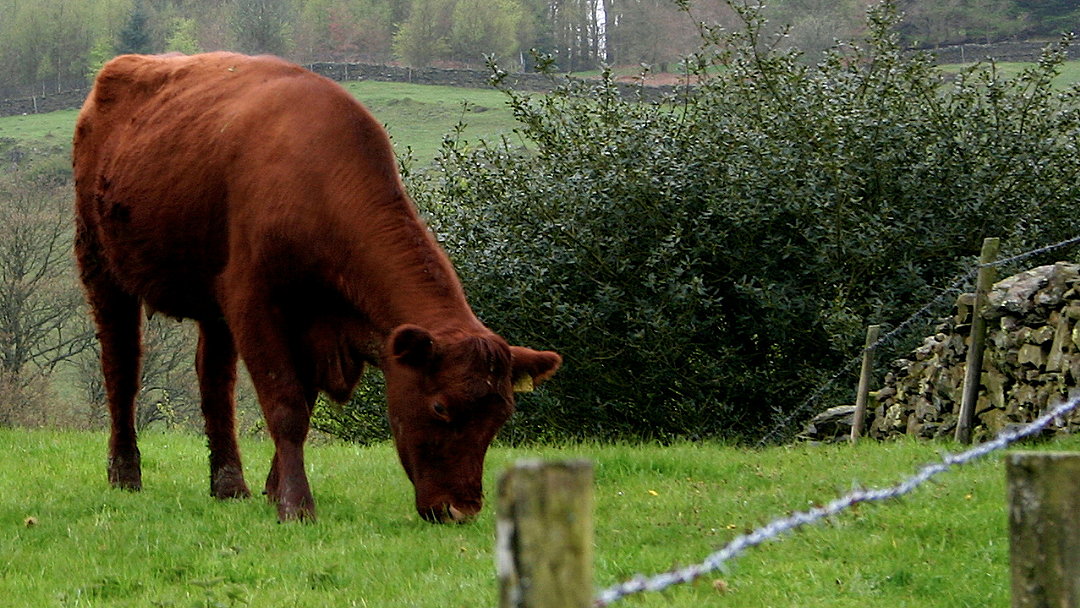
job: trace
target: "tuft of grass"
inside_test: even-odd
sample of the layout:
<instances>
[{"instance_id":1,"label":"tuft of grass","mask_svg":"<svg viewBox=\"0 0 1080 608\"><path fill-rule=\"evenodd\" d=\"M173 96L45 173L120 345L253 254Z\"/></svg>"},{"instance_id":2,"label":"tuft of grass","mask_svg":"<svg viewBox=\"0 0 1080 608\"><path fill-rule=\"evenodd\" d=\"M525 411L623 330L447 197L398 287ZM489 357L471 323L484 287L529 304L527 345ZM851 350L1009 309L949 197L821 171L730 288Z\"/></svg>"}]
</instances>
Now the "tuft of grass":
<instances>
[{"instance_id":1,"label":"tuft of grass","mask_svg":"<svg viewBox=\"0 0 1080 608\"><path fill-rule=\"evenodd\" d=\"M412 508L412 491L389 444L368 447L322 442L309 448L308 465L321 519L315 524L276 524L274 509L262 499L220 502L209 497L205 440L195 435L149 432L142 437L145 491L134 493L110 490L105 479L105 434L80 432L0 430L0 575L0 595L9 606L353 606L468 607L496 605L493 504L475 522L462 526L434 526L421 521ZM886 505L863 505L845 515L745 553L722 571L700 582L622 601L631 606L921 607L1004 606L1008 605L1008 555L1003 466L1000 456L949 473L901 501ZM738 534L790 512L828 501L855 485L878 486L896 482L937 457L942 444L864 442L856 446L798 446L753 450L715 444L601 445L493 449L487 458L486 485L493 489L497 475L518 458L589 458L596 464L596 578L598 590L638 573L650 574L699 561ZM273 450L269 441L248 438L243 444L248 482L259 488ZM1049 445L1055 449L1080 449L1080 440L1073 438Z\"/></svg>"}]
</instances>

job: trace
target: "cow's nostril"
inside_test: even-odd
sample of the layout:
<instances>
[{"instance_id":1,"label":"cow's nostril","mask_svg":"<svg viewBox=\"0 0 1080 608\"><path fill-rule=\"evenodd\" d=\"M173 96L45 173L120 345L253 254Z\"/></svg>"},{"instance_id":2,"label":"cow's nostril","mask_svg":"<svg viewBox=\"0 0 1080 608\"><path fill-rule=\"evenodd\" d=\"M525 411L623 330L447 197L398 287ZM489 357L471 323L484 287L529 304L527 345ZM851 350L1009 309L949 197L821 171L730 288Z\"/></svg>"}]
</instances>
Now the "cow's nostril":
<instances>
[{"instance_id":1,"label":"cow's nostril","mask_svg":"<svg viewBox=\"0 0 1080 608\"><path fill-rule=\"evenodd\" d=\"M451 505L448 508L449 515L452 521L456 523L466 523L472 519L473 515L464 512Z\"/></svg>"}]
</instances>

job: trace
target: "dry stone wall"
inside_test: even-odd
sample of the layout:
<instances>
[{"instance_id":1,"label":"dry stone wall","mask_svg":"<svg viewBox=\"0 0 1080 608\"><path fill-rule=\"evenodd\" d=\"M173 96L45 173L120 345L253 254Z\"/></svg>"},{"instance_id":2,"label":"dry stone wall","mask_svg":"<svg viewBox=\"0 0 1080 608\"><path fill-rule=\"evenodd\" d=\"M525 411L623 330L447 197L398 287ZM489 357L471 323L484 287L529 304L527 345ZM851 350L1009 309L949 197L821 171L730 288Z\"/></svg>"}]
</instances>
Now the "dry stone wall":
<instances>
[{"instance_id":1,"label":"dry stone wall","mask_svg":"<svg viewBox=\"0 0 1080 608\"><path fill-rule=\"evenodd\" d=\"M1080 394L1080 265L1061 262L1020 273L994 284L983 313L989 324L973 437L977 441L991 438L1012 425L1028 423L1049 407ZM955 315L939 325L936 334L928 337L906 358L894 362L882 388L874 393L873 409L868 414L868 435L880 439L906 434L926 438L953 436L960 404L973 309L974 294L964 294L958 298ZM1055 433L1072 433L1080 430L1080 415L1059 421L1050 430Z\"/></svg>"}]
</instances>

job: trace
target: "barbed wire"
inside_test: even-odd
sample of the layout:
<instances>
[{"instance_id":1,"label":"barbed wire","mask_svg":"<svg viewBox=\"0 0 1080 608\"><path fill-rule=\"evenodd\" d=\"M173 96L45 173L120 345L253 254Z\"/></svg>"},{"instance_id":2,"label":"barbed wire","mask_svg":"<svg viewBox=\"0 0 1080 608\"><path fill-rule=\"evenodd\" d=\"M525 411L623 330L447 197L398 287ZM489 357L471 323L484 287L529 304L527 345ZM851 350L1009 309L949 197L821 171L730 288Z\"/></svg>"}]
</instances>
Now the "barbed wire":
<instances>
[{"instance_id":1,"label":"barbed wire","mask_svg":"<svg viewBox=\"0 0 1080 608\"><path fill-rule=\"evenodd\" d=\"M1065 416L1080 406L1080 396L1055 407L1027 425L1001 433L997 438L955 455L945 454L940 461L923 466L912 476L888 488L868 490L856 490L838 498L825 505L777 519L751 532L737 537L698 564L647 577L641 575L597 593L593 606L603 607L623 598L637 593L662 591L674 585L691 582L704 575L722 568L726 563L748 549L762 544L780 535L838 514L860 503L877 502L899 498L911 492L934 477L955 467L966 464L1006 447L1019 440L1040 432L1056 419Z\"/></svg>"},{"instance_id":2,"label":"barbed wire","mask_svg":"<svg viewBox=\"0 0 1080 608\"><path fill-rule=\"evenodd\" d=\"M862 354L867 350L877 350L894 342L917 322L941 304L944 299L953 293L961 293L964 287L974 280L981 267L999 267L1019 262L1040 255L1080 243L1080 235L1071 238L984 264L979 264L955 280L918 310L891 330L883 335L871 345L866 347L853 357L816 389L807 398L775 424L773 428L756 443L756 447L763 447L781 432L787 431L794 420L813 411L813 407L825 392L834 386L839 379L852 373L861 364Z\"/></svg>"},{"instance_id":3,"label":"barbed wire","mask_svg":"<svg viewBox=\"0 0 1080 608\"><path fill-rule=\"evenodd\" d=\"M793 409L756 443L756 447L763 447L781 432L787 430L795 419L812 411L814 406L824 393L842 377L851 374L861 363L863 352L881 348L894 342L913 325L940 305L949 296L955 293L961 293L964 287L973 281L977 273L977 267L956 279L949 286L940 292L917 311L881 337L849 360L805 399L800 405Z\"/></svg>"},{"instance_id":4,"label":"barbed wire","mask_svg":"<svg viewBox=\"0 0 1080 608\"><path fill-rule=\"evenodd\" d=\"M1021 261L1043 254L1076 244L1080 244L1080 236L1075 237L1009 257L982 264L978 267L998 267Z\"/></svg>"}]
</instances>

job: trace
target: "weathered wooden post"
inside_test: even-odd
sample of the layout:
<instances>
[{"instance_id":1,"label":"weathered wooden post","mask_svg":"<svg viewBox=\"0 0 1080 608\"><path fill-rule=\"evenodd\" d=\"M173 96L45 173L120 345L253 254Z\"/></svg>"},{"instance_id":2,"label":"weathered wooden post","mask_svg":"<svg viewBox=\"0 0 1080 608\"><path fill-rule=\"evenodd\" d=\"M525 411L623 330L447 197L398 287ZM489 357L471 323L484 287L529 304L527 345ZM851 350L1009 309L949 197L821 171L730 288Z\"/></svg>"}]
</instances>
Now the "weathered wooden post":
<instances>
[{"instance_id":1,"label":"weathered wooden post","mask_svg":"<svg viewBox=\"0 0 1080 608\"><path fill-rule=\"evenodd\" d=\"M850 437L851 443L856 443L861 435L864 428L870 380L873 372L875 344L878 340L880 332L880 325L870 325L867 330L866 341L863 356L859 383L857 388L856 403Z\"/></svg>"},{"instance_id":2,"label":"weathered wooden post","mask_svg":"<svg viewBox=\"0 0 1080 608\"><path fill-rule=\"evenodd\" d=\"M980 266L977 276L975 295L972 312L971 339L967 354L961 405L955 435L957 441L964 444L971 444L971 433L981 380L986 331L986 322L982 315L986 302L988 293L993 284L996 273L994 268L988 265L996 259L1000 242L998 238L984 238L979 262Z\"/></svg>"},{"instance_id":3,"label":"weathered wooden post","mask_svg":"<svg viewBox=\"0 0 1080 608\"><path fill-rule=\"evenodd\" d=\"M500 608L589 608L593 599L593 468L589 461L544 462L524 461L518 463L500 478L498 491L496 557L500 591Z\"/></svg>"},{"instance_id":4,"label":"weathered wooden post","mask_svg":"<svg viewBox=\"0 0 1080 608\"><path fill-rule=\"evenodd\" d=\"M1020 452L1006 455L1009 513L1012 601L1012 608L1080 608L1080 453Z\"/></svg>"}]
</instances>

